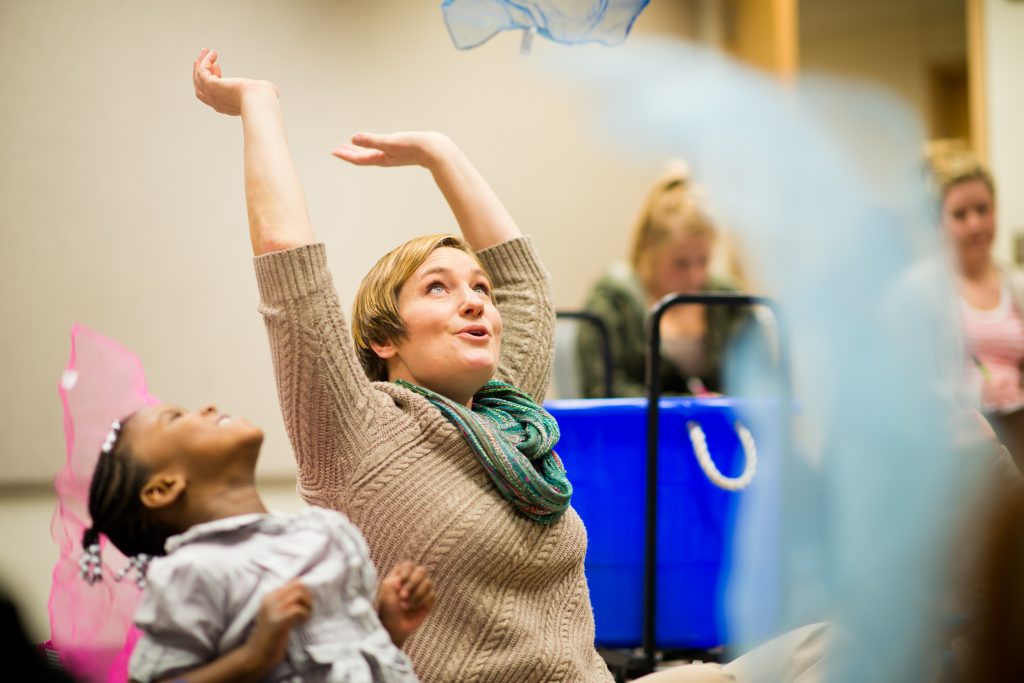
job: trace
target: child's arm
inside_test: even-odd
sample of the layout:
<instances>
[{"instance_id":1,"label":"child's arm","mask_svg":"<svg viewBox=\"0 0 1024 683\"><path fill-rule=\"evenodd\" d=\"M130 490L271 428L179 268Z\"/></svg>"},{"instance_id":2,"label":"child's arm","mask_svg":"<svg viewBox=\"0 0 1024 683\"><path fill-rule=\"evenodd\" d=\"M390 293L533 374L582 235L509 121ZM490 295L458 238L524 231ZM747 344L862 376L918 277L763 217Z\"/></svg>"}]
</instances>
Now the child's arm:
<instances>
[{"instance_id":1,"label":"child's arm","mask_svg":"<svg viewBox=\"0 0 1024 683\"><path fill-rule=\"evenodd\" d=\"M378 596L378 614L382 623L396 645L402 647L407 638L421 625L432 608L436 598L432 583L425 568L410 561L404 561L395 566L381 584Z\"/></svg>"},{"instance_id":2,"label":"child's arm","mask_svg":"<svg viewBox=\"0 0 1024 683\"><path fill-rule=\"evenodd\" d=\"M264 679L267 674L282 661L285 655L289 634L295 625L307 619L312 608L312 595L297 578L265 596L253 631L246 643L206 665L183 674L164 679L163 683L256 683Z\"/></svg>"}]
</instances>

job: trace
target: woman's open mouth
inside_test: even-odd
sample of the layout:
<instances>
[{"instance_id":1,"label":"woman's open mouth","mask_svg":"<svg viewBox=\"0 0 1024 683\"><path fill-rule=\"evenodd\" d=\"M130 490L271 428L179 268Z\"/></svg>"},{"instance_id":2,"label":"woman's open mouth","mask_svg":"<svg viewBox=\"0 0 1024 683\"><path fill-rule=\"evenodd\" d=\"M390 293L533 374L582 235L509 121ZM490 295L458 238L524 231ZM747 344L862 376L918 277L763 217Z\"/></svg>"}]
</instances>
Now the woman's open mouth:
<instances>
[{"instance_id":1,"label":"woman's open mouth","mask_svg":"<svg viewBox=\"0 0 1024 683\"><path fill-rule=\"evenodd\" d=\"M457 336L471 340L487 340L490 335L486 328L483 326L469 326L464 328L457 333Z\"/></svg>"}]
</instances>

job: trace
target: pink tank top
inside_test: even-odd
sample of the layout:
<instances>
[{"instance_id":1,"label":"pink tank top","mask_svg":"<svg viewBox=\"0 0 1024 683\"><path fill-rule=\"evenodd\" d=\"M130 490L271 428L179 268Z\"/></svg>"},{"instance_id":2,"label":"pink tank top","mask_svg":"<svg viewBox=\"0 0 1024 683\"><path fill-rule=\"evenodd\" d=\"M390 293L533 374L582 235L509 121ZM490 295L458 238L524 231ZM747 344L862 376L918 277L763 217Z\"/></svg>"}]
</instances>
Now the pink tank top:
<instances>
[{"instance_id":1,"label":"pink tank top","mask_svg":"<svg viewBox=\"0 0 1024 683\"><path fill-rule=\"evenodd\" d=\"M1004 278L997 307L988 311L976 309L961 298L960 303L969 366L968 370L971 380L981 387L981 407L986 410L1005 410L1024 405L1021 367L1024 362L1024 319L1014 302L1009 288Z\"/></svg>"}]
</instances>

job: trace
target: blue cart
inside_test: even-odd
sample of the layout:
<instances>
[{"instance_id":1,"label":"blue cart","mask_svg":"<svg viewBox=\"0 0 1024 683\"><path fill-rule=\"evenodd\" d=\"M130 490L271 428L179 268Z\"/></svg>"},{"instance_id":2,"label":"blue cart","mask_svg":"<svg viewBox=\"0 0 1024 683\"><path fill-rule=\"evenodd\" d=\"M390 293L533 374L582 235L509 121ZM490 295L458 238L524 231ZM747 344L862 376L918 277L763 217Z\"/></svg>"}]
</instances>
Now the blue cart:
<instances>
[{"instance_id":1,"label":"blue cart","mask_svg":"<svg viewBox=\"0 0 1024 683\"><path fill-rule=\"evenodd\" d=\"M648 395L646 399L557 400L545 404L560 424L562 436L558 448L574 486L573 504L587 527L589 539L586 569L596 621L596 644L602 648L643 649L640 656L627 655L618 665L621 671L635 676L652 671L660 650L707 650L730 642L725 596L736 532L736 514L745 496L761 495L758 510L778 510L780 454L788 447L788 411L779 407L791 405L785 380L783 394L770 400L660 398L660 317L671 306L689 304L766 307L778 317L775 305L765 298L730 294L670 295L656 305L648 322ZM756 479L740 494L713 486L697 461L691 429L697 424L717 469L726 477L741 477L747 460L741 435L747 425L754 425L758 469ZM767 518L759 523L761 547L777 547L776 524ZM783 340L778 329L778 368L783 378L789 378Z\"/></svg>"}]
</instances>

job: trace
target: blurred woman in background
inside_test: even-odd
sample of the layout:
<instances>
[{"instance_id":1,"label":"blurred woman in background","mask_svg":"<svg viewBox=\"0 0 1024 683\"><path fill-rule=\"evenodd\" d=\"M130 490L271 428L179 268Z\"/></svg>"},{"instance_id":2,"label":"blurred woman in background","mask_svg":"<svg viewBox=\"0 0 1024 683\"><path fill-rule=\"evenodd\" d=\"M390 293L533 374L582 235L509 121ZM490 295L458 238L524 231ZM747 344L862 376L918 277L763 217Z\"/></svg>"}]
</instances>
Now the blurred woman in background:
<instances>
[{"instance_id":1,"label":"blurred woman in background","mask_svg":"<svg viewBox=\"0 0 1024 683\"><path fill-rule=\"evenodd\" d=\"M967 358L969 380L980 389L980 401L983 411L1006 411L1024 405L1021 371L1024 355L1024 277L997 262L992 255L996 227L995 208L995 186L991 174L964 146L953 141L940 141L928 148L928 160L939 190L941 221L949 245Z\"/></svg>"},{"instance_id":2,"label":"blurred woman in background","mask_svg":"<svg viewBox=\"0 0 1024 683\"><path fill-rule=\"evenodd\" d=\"M710 265L718 231L701 198L691 185L685 165L677 162L651 187L634 228L629 263L614 263L591 290L584 308L602 319L609 330L613 365L612 390L614 396L643 396L645 389L645 321L654 303L671 293L732 292L737 290L731 282L711 276ZM662 319L662 391L677 394L721 390L720 368L723 351L742 312L734 308L681 305L668 310ZM604 396L604 376L598 331L588 324L579 326L577 352L583 395L590 398Z\"/></svg>"}]
</instances>

